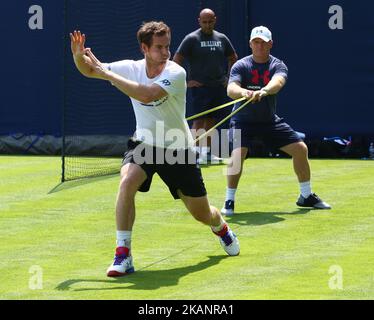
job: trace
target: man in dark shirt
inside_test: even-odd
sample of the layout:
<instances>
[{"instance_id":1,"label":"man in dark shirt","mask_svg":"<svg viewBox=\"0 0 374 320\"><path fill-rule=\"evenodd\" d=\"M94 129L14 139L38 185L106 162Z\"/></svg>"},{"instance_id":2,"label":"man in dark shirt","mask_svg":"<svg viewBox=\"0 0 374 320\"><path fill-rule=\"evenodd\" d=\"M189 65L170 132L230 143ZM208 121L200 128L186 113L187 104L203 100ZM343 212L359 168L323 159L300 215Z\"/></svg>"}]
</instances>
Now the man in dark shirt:
<instances>
[{"instance_id":1,"label":"man in dark shirt","mask_svg":"<svg viewBox=\"0 0 374 320\"><path fill-rule=\"evenodd\" d=\"M252 55L245 57L234 64L231 70L227 93L233 99L244 97L248 99L253 98L252 104L244 108L232 117L230 125L230 136L234 138L236 129L241 129L241 147L237 148L232 151L227 178L226 198L222 213L226 215L234 215L234 207L235 195L241 175L244 161L248 153L250 141L255 137L261 137L268 146L279 149L293 157L294 169L300 185L300 195L296 205L303 207L313 207L319 209L330 209L331 207L311 191L310 179L311 175L308 159L308 150L306 145L295 131L276 114L276 94L282 89L286 82L289 71L284 63L270 54L273 44L271 31L262 25L252 30L249 44L252 51ZM242 103L234 105L234 110L238 108Z\"/></svg>"},{"instance_id":2,"label":"man in dark shirt","mask_svg":"<svg viewBox=\"0 0 374 320\"><path fill-rule=\"evenodd\" d=\"M203 9L200 13L198 20L201 28L187 35L181 43L174 56L173 60L182 66L185 59L189 62L189 75L187 84L191 91L192 99L192 111L195 115L208 109L222 104L227 101L226 89L228 77L231 67L237 60L237 55L230 41L226 35L215 30L216 18L215 13L210 9ZM222 113L217 112L198 118L193 121L192 129L197 131L197 138L199 129L203 129L206 131L213 127L216 122L215 117ZM210 144L210 140L209 139L200 141L200 155L199 162L203 163L207 161ZM217 162L218 158L211 154L211 159L213 163Z\"/></svg>"}]
</instances>

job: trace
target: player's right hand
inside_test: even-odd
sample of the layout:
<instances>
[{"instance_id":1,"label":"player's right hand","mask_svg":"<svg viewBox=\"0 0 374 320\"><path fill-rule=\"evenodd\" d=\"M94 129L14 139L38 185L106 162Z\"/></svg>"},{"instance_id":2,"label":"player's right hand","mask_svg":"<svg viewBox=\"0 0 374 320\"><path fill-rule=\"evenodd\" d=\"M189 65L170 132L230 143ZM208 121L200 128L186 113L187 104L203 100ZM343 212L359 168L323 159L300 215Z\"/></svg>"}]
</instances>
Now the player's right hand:
<instances>
[{"instance_id":1,"label":"player's right hand","mask_svg":"<svg viewBox=\"0 0 374 320\"><path fill-rule=\"evenodd\" d=\"M72 33L70 33L71 43L71 50L74 56L78 57L82 57L85 53L85 46L84 48L86 38L84 33L83 35L80 31L73 30L75 31Z\"/></svg>"}]
</instances>

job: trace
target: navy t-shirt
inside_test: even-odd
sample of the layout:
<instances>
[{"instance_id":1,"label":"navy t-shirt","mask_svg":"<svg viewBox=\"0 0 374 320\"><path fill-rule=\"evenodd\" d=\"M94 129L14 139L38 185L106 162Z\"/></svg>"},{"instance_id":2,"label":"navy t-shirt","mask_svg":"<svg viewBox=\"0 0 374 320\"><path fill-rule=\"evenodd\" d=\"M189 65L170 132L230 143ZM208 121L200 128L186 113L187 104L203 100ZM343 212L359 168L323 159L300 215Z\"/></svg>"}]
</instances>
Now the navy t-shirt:
<instances>
[{"instance_id":1,"label":"navy t-shirt","mask_svg":"<svg viewBox=\"0 0 374 320\"><path fill-rule=\"evenodd\" d=\"M227 72L227 66L225 58L235 53L235 50L227 36L214 30L212 35L205 34L199 29L185 36L176 52L180 54L189 61L189 80L195 80L200 82L207 86L218 86L223 84L226 82Z\"/></svg>"},{"instance_id":2,"label":"navy t-shirt","mask_svg":"<svg viewBox=\"0 0 374 320\"><path fill-rule=\"evenodd\" d=\"M288 73L287 66L280 60L270 55L269 61L265 63L257 63L253 60L253 56L251 55L238 60L231 69L229 82L239 82L242 88L255 91L265 87L274 75L280 75L287 79ZM265 97L259 102L253 104L249 104L231 118L233 120L251 123L272 123L276 122L280 119L276 114L276 95L270 95ZM236 110L244 102L236 103L233 110Z\"/></svg>"}]
</instances>

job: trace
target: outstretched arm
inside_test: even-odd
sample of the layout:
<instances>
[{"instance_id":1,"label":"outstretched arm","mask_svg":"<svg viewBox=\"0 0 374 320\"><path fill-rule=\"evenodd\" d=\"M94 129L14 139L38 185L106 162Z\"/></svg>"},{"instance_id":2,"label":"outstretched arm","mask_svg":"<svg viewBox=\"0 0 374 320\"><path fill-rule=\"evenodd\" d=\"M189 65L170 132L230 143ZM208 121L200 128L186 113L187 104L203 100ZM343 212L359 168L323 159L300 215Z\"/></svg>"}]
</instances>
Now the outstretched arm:
<instances>
[{"instance_id":1,"label":"outstretched arm","mask_svg":"<svg viewBox=\"0 0 374 320\"><path fill-rule=\"evenodd\" d=\"M282 89L286 82L286 80L283 76L279 75L274 75L268 84L260 90L259 91L255 91L253 95L254 95L253 102L255 102L259 101L264 97L268 95L274 95L276 94Z\"/></svg>"},{"instance_id":2,"label":"outstretched arm","mask_svg":"<svg viewBox=\"0 0 374 320\"><path fill-rule=\"evenodd\" d=\"M240 83L236 81L235 81L228 83L227 91L227 95L234 100L244 97L247 99L249 99L252 97L253 91L242 88Z\"/></svg>"},{"instance_id":3,"label":"outstretched arm","mask_svg":"<svg viewBox=\"0 0 374 320\"><path fill-rule=\"evenodd\" d=\"M125 94L143 103L149 103L160 99L164 97L168 94L163 88L156 84L148 85L144 85L134 81L125 78L111 71L106 69L102 64L95 56L89 48L85 50L89 60L86 61L86 63L91 69L96 78L97 78L109 81L118 89Z\"/></svg>"},{"instance_id":4,"label":"outstretched arm","mask_svg":"<svg viewBox=\"0 0 374 320\"><path fill-rule=\"evenodd\" d=\"M88 63L92 60L86 55L87 51L85 47L85 42L86 38L84 33L83 35L80 31L75 31L72 33L70 33L71 45L71 49L76 67L84 76L91 78L98 78L98 76Z\"/></svg>"}]
</instances>

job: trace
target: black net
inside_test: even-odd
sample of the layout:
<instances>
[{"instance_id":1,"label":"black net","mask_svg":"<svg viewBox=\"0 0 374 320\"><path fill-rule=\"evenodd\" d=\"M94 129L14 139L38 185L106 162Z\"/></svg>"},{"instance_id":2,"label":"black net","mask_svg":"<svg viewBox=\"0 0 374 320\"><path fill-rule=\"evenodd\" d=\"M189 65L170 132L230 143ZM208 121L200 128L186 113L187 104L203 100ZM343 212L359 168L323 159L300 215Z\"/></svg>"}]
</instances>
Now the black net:
<instances>
[{"instance_id":1,"label":"black net","mask_svg":"<svg viewBox=\"0 0 374 320\"><path fill-rule=\"evenodd\" d=\"M75 67L70 50L70 40L67 33L78 30L86 34L87 39L86 46L91 48L96 56L103 62L109 62L125 59L139 59L143 58L136 39L136 32L143 21L158 20L163 20L172 28L171 54L173 55L180 42L186 34L198 28L197 19L198 13L202 8L209 7L216 11L219 21L216 28L225 33L229 30L228 15L233 1L190 1L112 0L108 1L94 0L89 1L77 0L66 0L65 5L66 42L65 51L63 132L63 181L114 173L119 172L122 156L126 148L127 140L133 133L135 129L135 120L130 99L106 82L83 77Z\"/></svg>"}]
</instances>

